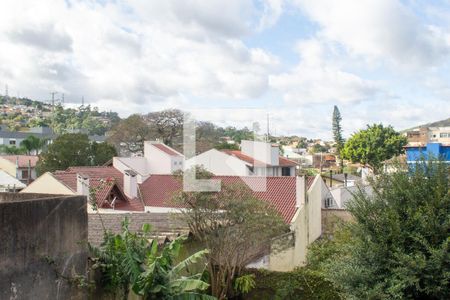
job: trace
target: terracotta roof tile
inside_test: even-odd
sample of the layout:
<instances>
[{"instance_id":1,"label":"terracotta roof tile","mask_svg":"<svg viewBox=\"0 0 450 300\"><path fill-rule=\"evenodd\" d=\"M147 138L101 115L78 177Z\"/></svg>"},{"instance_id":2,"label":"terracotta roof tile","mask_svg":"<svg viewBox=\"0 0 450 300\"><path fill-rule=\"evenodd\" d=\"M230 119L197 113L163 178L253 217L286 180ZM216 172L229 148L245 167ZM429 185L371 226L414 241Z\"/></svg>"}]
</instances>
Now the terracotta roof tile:
<instances>
[{"instance_id":1,"label":"terracotta roof tile","mask_svg":"<svg viewBox=\"0 0 450 300\"><path fill-rule=\"evenodd\" d=\"M64 171L57 171L53 173L53 176L68 187L75 193L77 189L77 174L82 174L89 177L89 187L100 187L96 193L97 203L104 208L108 208L109 206L105 201L115 185L120 190L118 191L128 202L121 201L117 202L114 208L118 210L143 211L144 209L143 205L139 199L130 199L123 194L123 174L118 170L113 167L106 166L94 167L84 166L82 167L71 167ZM109 179L107 178L114 179L114 185L102 185L102 181Z\"/></svg>"},{"instance_id":2,"label":"terracotta roof tile","mask_svg":"<svg viewBox=\"0 0 450 300\"><path fill-rule=\"evenodd\" d=\"M267 183L265 192L253 192L256 197L272 204L282 216L286 223L290 222L296 211L296 177L266 177ZM174 194L180 190L182 186L181 180L172 175L151 175L145 182L140 185L140 189L146 206L163 207L172 207L179 208L180 205L171 201ZM245 184L241 177L235 176L214 176L213 179L221 179L223 184ZM256 185L261 184L262 177L251 176L253 177L245 177L245 181ZM307 184L309 189L315 177L308 177Z\"/></svg>"},{"instance_id":3,"label":"terracotta roof tile","mask_svg":"<svg viewBox=\"0 0 450 300\"><path fill-rule=\"evenodd\" d=\"M38 156L30 155L6 155L1 157L15 164L18 159L18 165L20 168L24 168L28 167L29 162L31 164L29 165L33 168L35 167L38 160Z\"/></svg>"},{"instance_id":4,"label":"terracotta roof tile","mask_svg":"<svg viewBox=\"0 0 450 300\"><path fill-rule=\"evenodd\" d=\"M155 143L151 145L166 153L172 156L182 156L177 152L175 151L171 148L164 144L160 143Z\"/></svg>"}]
</instances>

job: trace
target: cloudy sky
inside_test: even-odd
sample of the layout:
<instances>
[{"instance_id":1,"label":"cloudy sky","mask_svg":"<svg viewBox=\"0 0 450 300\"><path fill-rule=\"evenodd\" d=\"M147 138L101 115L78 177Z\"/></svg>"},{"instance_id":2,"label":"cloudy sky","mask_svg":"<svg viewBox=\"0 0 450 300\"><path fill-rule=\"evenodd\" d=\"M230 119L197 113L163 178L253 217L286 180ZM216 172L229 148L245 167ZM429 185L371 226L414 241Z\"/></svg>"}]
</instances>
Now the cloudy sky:
<instances>
[{"instance_id":1,"label":"cloudy sky","mask_svg":"<svg viewBox=\"0 0 450 300\"><path fill-rule=\"evenodd\" d=\"M154 0L79 1L69 0L0 0L0 94L4 93L4 85L8 85L10 95L18 95L40 100L49 100L52 90L64 94L67 105L80 105L82 96L89 103L103 109L117 111L122 116L167 108L177 108L194 111L199 118L237 126L250 125L257 120L265 128L266 116L269 112L271 132L278 134L296 134L311 137L330 138L332 106L339 105L346 137L368 123L381 122L399 129L450 117L450 1L347 0Z\"/></svg>"}]
</instances>

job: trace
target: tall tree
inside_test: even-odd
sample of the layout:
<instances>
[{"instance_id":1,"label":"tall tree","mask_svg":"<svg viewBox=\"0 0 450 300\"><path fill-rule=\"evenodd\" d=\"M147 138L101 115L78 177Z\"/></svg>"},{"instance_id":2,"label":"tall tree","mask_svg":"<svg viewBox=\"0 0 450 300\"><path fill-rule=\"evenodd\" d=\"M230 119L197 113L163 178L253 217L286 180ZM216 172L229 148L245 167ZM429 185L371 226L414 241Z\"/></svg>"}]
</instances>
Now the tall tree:
<instances>
[{"instance_id":1,"label":"tall tree","mask_svg":"<svg viewBox=\"0 0 450 300\"><path fill-rule=\"evenodd\" d=\"M233 282L241 273L246 266L257 258L264 249L270 245L270 239L287 231L287 227L276 210L266 202L255 197L246 185L223 185L220 193L200 192L185 192L181 191L175 197L175 201L186 208L181 214L189 226L194 238L203 243L208 248L209 252L206 256L208 260L208 269L211 279L211 289L213 296L223 300L233 295ZM201 169L195 169L198 178L211 178L211 174ZM193 168L186 172L194 172Z\"/></svg>"},{"instance_id":2,"label":"tall tree","mask_svg":"<svg viewBox=\"0 0 450 300\"><path fill-rule=\"evenodd\" d=\"M148 125L144 120L142 116L138 114L133 114L127 118L120 121L111 131L107 140L112 144L116 146L116 149L119 149L120 154L126 156L131 155L129 154L143 153L144 141L148 139L150 134L150 129Z\"/></svg>"},{"instance_id":3,"label":"tall tree","mask_svg":"<svg viewBox=\"0 0 450 300\"><path fill-rule=\"evenodd\" d=\"M337 106L335 104L332 117L332 129L333 133L334 141L336 144L337 155L340 159L341 157L340 153L344 145L344 139L342 133L342 129L341 124L342 118L339 110ZM343 166L343 162L341 159L341 169Z\"/></svg>"},{"instance_id":4,"label":"tall tree","mask_svg":"<svg viewBox=\"0 0 450 300\"><path fill-rule=\"evenodd\" d=\"M373 125L367 125L367 129L359 131L351 136L351 137L345 144L341 152L342 158L363 164L373 169L376 173L382 165L383 161L387 160L404 152L403 146L405 146L407 142L406 138L397 132L390 126L385 127L381 124L375 124Z\"/></svg>"},{"instance_id":5,"label":"tall tree","mask_svg":"<svg viewBox=\"0 0 450 300\"><path fill-rule=\"evenodd\" d=\"M144 116L144 119L147 123L150 128L150 132L153 139L159 139L165 144L170 146L179 148L182 143L182 136L184 120L184 114L181 110L175 109L169 109L165 110L156 112L152 112Z\"/></svg>"},{"instance_id":6,"label":"tall tree","mask_svg":"<svg viewBox=\"0 0 450 300\"><path fill-rule=\"evenodd\" d=\"M346 206L354 218L354 222L349 223L341 233L334 235L332 240L328 241L320 247L313 247L310 257L315 258L312 262L324 275L347 293L350 299L450 299L450 219L449 166L443 162L430 162L420 163L406 172L400 167L394 174L380 174L372 183L373 193L356 192L353 200Z\"/></svg>"}]
</instances>

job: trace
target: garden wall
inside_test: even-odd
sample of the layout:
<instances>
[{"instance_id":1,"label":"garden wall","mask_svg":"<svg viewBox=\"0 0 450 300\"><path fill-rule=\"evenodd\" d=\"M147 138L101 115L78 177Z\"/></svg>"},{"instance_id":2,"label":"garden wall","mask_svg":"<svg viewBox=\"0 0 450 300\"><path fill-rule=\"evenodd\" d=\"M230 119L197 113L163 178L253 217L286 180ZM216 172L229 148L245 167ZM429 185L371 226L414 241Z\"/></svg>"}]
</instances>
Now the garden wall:
<instances>
[{"instance_id":1,"label":"garden wall","mask_svg":"<svg viewBox=\"0 0 450 300\"><path fill-rule=\"evenodd\" d=\"M80 196L60 196L37 194L26 194L0 193L0 236L2 240L0 244L0 299L86 299L85 290L78 288L79 279L86 275L87 259L87 216L86 197Z\"/></svg>"}]
</instances>

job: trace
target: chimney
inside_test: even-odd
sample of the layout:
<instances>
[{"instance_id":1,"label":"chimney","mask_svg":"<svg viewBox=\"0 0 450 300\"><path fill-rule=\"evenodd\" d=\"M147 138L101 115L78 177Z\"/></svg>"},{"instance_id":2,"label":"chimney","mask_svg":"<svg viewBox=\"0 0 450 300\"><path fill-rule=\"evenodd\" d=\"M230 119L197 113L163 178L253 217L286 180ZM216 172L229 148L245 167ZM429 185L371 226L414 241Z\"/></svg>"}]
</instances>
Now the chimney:
<instances>
[{"instance_id":1,"label":"chimney","mask_svg":"<svg viewBox=\"0 0 450 300\"><path fill-rule=\"evenodd\" d=\"M131 170L125 170L124 173L124 191L127 197L133 199L137 197L137 174L135 171Z\"/></svg>"},{"instance_id":2,"label":"chimney","mask_svg":"<svg viewBox=\"0 0 450 300\"><path fill-rule=\"evenodd\" d=\"M306 194L306 175L302 175L304 176L296 176L296 207L300 207L304 205L305 204Z\"/></svg>"},{"instance_id":3,"label":"chimney","mask_svg":"<svg viewBox=\"0 0 450 300\"><path fill-rule=\"evenodd\" d=\"M77 193L78 195L82 195L89 196L89 177L85 175L81 174L77 174Z\"/></svg>"}]
</instances>

